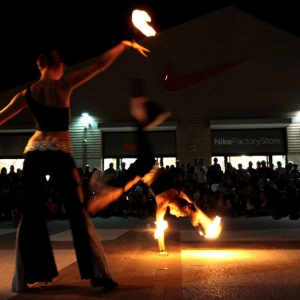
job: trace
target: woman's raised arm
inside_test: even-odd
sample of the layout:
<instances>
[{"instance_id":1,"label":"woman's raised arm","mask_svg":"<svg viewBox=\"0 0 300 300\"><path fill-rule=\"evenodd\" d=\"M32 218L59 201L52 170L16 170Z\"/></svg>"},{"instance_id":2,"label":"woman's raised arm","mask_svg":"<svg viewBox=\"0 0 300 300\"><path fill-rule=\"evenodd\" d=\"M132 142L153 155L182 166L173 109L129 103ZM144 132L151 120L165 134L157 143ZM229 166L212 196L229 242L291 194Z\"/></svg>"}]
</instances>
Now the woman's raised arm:
<instances>
[{"instance_id":1,"label":"woman's raised arm","mask_svg":"<svg viewBox=\"0 0 300 300\"><path fill-rule=\"evenodd\" d=\"M135 42L127 41L122 41L114 47L103 53L91 64L83 69L72 72L66 75L64 79L66 84L67 84L69 89L72 90L91 79L98 74L104 71L123 53L125 49L131 49L137 51L145 57L147 57L146 52L151 52L147 49Z\"/></svg>"},{"instance_id":2,"label":"woman's raised arm","mask_svg":"<svg viewBox=\"0 0 300 300\"><path fill-rule=\"evenodd\" d=\"M25 96L25 91L23 91L14 96L14 97L9 103L9 104L4 107L0 112L0 125L1 125L16 115L27 106L27 104Z\"/></svg>"}]
</instances>

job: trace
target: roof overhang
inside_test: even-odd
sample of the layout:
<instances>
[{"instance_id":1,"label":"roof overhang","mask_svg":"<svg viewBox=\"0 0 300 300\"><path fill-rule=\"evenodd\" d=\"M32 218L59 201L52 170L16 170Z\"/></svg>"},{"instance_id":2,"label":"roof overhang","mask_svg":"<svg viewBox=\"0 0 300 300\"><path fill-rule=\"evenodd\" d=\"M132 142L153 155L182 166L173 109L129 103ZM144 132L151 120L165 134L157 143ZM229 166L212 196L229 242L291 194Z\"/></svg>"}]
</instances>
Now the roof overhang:
<instances>
[{"instance_id":1,"label":"roof overhang","mask_svg":"<svg viewBox=\"0 0 300 300\"><path fill-rule=\"evenodd\" d=\"M241 119L219 120L212 120L208 123L210 123L210 129L215 130L241 129L258 129L285 128L289 126L292 122L292 118L280 118L276 119Z\"/></svg>"},{"instance_id":2,"label":"roof overhang","mask_svg":"<svg viewBox=\"0 0 300 300\"><path fill-rule=\"evenodd\" d=\"M37 130L33 129L29 129L31 128L25 129L17 129L14 128L10 129L5 129L1 130L3 129L0 130L0 134L4 133L2 134L10 133L8 134L24 133L28 133L32 134Z\"/></svg>"},{"instance_id":3,"label":"roof overhang","mask_svg":"<svg viewBox=\"0 0 300 300\"><path fill-rule=\"evenodd\" d=\"M103 132L126 132L135 131L137 130L136 123L130 122L108 122L106 123L98 123L98 128ZM177 122L172 122L168 121L150 130L153 131L173 131L177 129Z\"/></svg>"}]
</instances>

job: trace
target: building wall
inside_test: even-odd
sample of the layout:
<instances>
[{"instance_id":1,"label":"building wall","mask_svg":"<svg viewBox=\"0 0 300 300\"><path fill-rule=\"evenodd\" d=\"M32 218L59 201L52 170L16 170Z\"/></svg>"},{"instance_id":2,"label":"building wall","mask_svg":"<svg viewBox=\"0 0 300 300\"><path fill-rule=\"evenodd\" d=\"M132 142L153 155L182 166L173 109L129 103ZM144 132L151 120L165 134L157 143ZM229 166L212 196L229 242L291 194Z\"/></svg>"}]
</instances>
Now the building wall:
<instances>
[{"instance_id":1,"label":"building wall","mask_svg":"<svg viewBox=\"0 0 300 300\"><path fill-rule=\"evenodd\" d=\"M83 166L87 163L96 166L101 160L101 132L95 124L116 121L130 122L129 105L129 85L131 76L144 79L147 85L147 96L172 111L171 121L177 122L177 154L182 163L192 162L193 158L203 158L209 163L211 154L209 120L251 119L265 119L267 124L269 118L291 118L295 121L300 110L299 96L300 92L300 39L234 8L228 7L160 33L156 36L138 41L144 46L152 50L146 58L133 51L127 51L106 71L74 91L72 98L72 114L71 133L74 155L78 164ZM167 91L163 86L164 72L169 64L173 64L173 72L178 77L184 77L239 62L237 66L214 75L188 88L174 92ZM298 125L292 124L288 129L288 158L298 160L298 153L300 153ZM27 108L22 113L11 120L3 128L14 128L34 125ZM92 127L86 129L77 123L83 110L87 112L95 119ZM0 94L0 104L2 108L13 95L24 86ZM71 71L89 64L90 60L69 68ZM87 143L82 143L85 138Z\"/></svg>"},{"instance_id":2,"label":"building wall","mask_svg":"<svg viewBox=\"0 0 300 300\"><path fill-rule=\"evenodd\" d=\"M87 164L92 168L96 167L101 169L102 161L102 136L100 131L98 128L97 124L83 125L78 121L73 120L72 125L70 128L71 139L74 158L78 167L84 168ZM78 117L75 119L79 119Z\"/></svg>"},{"instance_id":3,"label":"building wall","mask_svg":"<svg viewBox=\"0 0 300 300\"><path fill-rule=\"evenodd\" d=\"M185 121L180 122L177 129L177 158L183 163L189 163L193 164L193 159L196 158L198 159L203 158L205 163L210 164L211 141L210 134L210 130L208 125L202 120L189 122L189 121L183 122Z\"/></svg>"},{"instance_id":4,"label":"building wall","mask_svg":"<svg viewBox=\"0 0 300 300\"><path fill-rule=\"evenodd\" d=\"M287 134L288 154L288 160L290 160L300 165L300 153L299 149L300 145L299 141L300 133L300 123L293 123L295 124L291 124L287 129Z\"/></svg>"}]
</instances>

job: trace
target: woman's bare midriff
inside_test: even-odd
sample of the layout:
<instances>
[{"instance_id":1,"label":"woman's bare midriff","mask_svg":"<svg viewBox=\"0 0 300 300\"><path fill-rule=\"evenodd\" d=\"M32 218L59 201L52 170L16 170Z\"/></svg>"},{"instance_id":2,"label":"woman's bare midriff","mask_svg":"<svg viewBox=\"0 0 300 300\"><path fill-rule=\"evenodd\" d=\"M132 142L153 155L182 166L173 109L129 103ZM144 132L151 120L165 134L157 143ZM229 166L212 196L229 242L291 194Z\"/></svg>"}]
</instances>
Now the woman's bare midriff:
<instances>
[{"instance_id":1,"label":"woman's bare midriff","mask_svg":"<svg viewBox=\"0 0 300 300\"><path fill-rule=\"evenodd\" d=\"M70 138L69 131L36 131L33 135L28 141L30 143L34 142L35 141L41 142L44 141L58 141L70 143Z\"/></svg>"}]
</instances>

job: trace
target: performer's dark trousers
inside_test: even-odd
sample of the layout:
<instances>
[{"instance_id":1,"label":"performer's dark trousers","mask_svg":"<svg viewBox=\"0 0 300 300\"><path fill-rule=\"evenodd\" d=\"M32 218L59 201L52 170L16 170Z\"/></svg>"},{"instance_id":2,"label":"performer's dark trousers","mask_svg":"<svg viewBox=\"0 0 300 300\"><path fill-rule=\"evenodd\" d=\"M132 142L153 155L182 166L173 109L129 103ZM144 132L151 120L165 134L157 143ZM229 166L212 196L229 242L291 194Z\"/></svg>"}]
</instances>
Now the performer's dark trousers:
<instances>
[{"instance_id":1,"label":"performer's dark trousers","mask_svg":"<svg viewBox=\"0 0 300 300\"><path fill-rule=\"evenodd\" d=\"M97 277L104 278L110 277L103 248L101 242L86 210L83 203L83 196L76 167L71 154L63 152L59 150L55 151L48 150L44 151L37 150L25 153L22 180L24 188L23 209L23 214L18 228L16 246L16 264L13 285L13 291L19 291L26 283L43 282L48 282L58 275L48 231L45 215L45 175L50 175L50 180L57 191L61 200L65 205L67 210L80 274L82 279L88 279Z\"/></svg>"}]
</instances>

